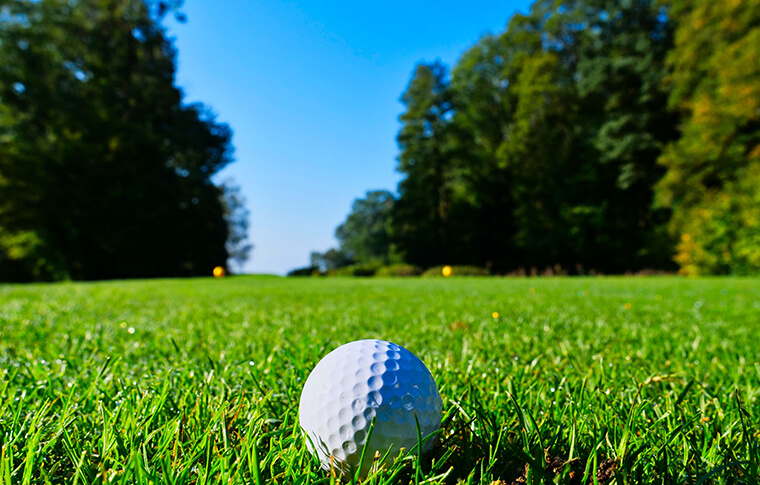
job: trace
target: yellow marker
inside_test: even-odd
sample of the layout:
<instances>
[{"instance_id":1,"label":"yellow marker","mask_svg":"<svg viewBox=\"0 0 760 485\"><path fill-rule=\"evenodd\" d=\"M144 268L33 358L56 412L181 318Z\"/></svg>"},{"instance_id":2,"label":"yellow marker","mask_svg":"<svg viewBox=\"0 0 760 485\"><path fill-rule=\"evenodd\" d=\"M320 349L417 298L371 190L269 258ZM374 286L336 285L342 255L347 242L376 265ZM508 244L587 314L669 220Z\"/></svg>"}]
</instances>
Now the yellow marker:
<instances>
[{"instance_id":1,"label":"yellow marker","mask_svg":"<svg viewBox=\"0 0 760 485\"><path fill-rule=\"evenodd\" d=\"M442 268L442 273L444 277L450 277L453 271L451 266L447 265Z\"/></svg>"},{"instance_id":2,"label":"yellow marker","mask_svg":"<svg viewBox=\"0 0 760 485\"><path fill-rule=\"evenodd\" d=\"M218 266L213 269L213 276L217 278L222 278L226 275L226 271L224 267L220 266Z\"/></svg>"},{"instance_id":3,"label":"yellow marker","mask_svg":"<svg viewBox=\"0 0 760 485\"><path fill-rule=\"evenodd\" d=\"M497 312L493 312L492 317L495 319L499 317L499 313Z\"/></svg>"}]
</instances>

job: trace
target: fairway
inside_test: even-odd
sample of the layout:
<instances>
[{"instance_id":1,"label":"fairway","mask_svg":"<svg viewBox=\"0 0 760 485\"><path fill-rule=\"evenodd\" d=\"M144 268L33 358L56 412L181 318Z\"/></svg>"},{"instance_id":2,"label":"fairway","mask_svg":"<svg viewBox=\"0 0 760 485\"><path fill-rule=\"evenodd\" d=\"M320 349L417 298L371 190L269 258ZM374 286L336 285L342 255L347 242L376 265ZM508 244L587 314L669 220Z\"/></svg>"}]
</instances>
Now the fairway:
<instances>
[{"instance_id":1,"label":"fairway","mask_svg":"<svg viewBox=\"0 0 760 485\"><path fill-rule=\"evenodd\" d=\"M760 467L760 279L720 278L473 278L395 279L249 277L0 286L0 484L91 483L183 484L328 483L335 480L307 453L297 422L300 391L311 369L329 351L348 341L374 337L401 344L421 358L435 377L443 402L443 429L435 449L420 458L411 455L370 477L367 483L595 483L758 483Z\"/></svg>"}]
</instances>

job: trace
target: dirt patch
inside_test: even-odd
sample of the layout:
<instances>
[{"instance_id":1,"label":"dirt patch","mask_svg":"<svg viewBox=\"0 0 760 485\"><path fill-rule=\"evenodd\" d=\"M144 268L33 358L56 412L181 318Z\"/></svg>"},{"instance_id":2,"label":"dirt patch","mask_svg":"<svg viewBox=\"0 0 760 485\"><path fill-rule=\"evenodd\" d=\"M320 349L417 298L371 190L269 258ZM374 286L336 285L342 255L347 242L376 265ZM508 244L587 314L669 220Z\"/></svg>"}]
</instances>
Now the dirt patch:
<instances>
[{"instance_id":1,"label":"dirt patch","mask_svg":"<svg viewBox=\"0 0 760 485\"><path fill-rule=\"evenodd\" d=\"M544 471L547 477L553 480L558 477L562 478L562 483L567 483L571 485L583 485L582 483L585 467L583 463L577 458L568 461L558 457L547 456ZM599 485L603 485L607 483L614 477L614 473L617 468L617 461L613 459L608 459L601 462L598 466L596 472L596 479ZM530 466L526 464L521 474L511 482L507 482L500 480L493 481L490 485L527 485L527 478ZM593 477L589 477L588 484L594 484Z\"/></svg>"},{"instance_id":2,"label":"dirt patch","mask_svg":"<svg viewBox=\"0 0 760 485\"><path fill-rule=\"evenodd\" d=\"M598 465L596 474L597 482L601 485L608 482L614 475L614 473L617 468L617 461L612 459L608 459L603 461Z\"/></svg>"}]
</instances>

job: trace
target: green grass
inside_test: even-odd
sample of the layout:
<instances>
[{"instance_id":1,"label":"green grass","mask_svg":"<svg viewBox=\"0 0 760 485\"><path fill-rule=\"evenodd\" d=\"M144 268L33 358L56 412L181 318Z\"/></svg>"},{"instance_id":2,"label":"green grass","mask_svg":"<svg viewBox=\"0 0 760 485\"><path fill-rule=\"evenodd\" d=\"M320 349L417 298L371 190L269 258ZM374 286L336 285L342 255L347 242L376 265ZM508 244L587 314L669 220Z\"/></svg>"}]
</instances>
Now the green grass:
<instances>
[{"instance_id":1,"label":"green grass","mask_svg":"<svg viewBox=\"0 0 760 485\"><path fill-rule=\"evenodd\" d=\"M272 277L238 277L221 280L208 279L0 286L0 485L43 483L231 484L335 482L307 452L297 424L299 392L311 368L330 350L350 340L377 337L397 342L417 354L434 374L444 403L444 427L438 448L420 460L410 455L367 479L371 483L589 483L611 470L606 483L758 483L760 467L760 279L605 278L489 279L287 279Z\"/></svg>"}]
</instances>

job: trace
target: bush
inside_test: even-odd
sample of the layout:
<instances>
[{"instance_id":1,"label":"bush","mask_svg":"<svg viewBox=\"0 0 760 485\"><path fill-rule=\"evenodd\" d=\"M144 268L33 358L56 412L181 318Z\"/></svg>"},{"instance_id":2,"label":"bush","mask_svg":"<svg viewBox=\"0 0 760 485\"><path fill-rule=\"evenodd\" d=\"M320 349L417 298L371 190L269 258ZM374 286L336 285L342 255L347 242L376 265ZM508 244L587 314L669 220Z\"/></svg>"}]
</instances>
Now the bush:
<instances>
[{"instance_id":1,"label":"bush","mask_svg":"<svg viewBox=\"0 0 760 485\"><path fill-rule=\"evenodd\" d=\"M421 274L421 268L407 264L392 264L394 265L383 266L379 268L375 274L375 276L386 277L401 277L416 276Z\"/></svg>"},{"instance_id":2,"label":"bush","mask_svg":"<svg viewBox=\"0 0 760 485\"><path fill-rule=\"evenodd\" d=\"M286 276L292 277L315 276L320 276L319 266L309 266L307 267L299 268L289 271Z\"/></svg>"},{"instance_id":3,"label":"bush","mask_svg":"<svg viewBox=\"0 0 760 485\"><path fill-rule=\"evenodd\" d=\"M381 266L380 264L357 264L327 271L327 276L339 276L362 277L374 276L377 271Z\"/></svg>"},{"instance_id":4,"label":"bush","mask_svg":"<svg viewBox=\"0 0 760 485\"><path fill-rule=\"evenodd\" d=\"M451 276L489 276L490 274L487 269L475 266L451 266L452 270ZM428 269L422 273L422 277L444 277L442 273L443 265L439 266L435 266Z\"/></svg>"}]
</instances>

